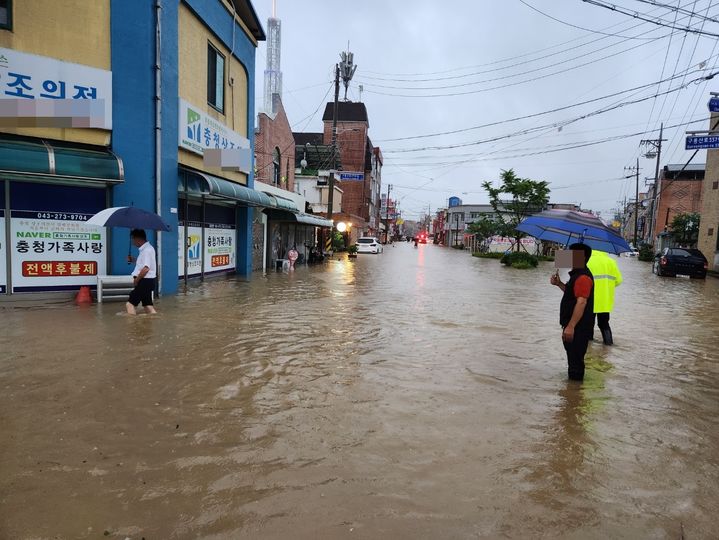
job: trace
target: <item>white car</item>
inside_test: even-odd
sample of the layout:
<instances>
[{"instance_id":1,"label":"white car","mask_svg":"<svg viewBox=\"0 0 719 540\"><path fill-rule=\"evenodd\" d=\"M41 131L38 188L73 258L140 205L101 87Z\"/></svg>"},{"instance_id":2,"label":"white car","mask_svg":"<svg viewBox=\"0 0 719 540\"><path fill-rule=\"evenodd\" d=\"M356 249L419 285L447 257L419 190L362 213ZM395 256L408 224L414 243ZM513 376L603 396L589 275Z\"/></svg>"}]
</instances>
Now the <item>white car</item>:
<instances>
[{"instance_id":1,"label":"white car","mask_svg":"<svg viewBox=\"0 0 719 540\"><path fill-rule=\"evenodd\" d=\"M356 245L357 249L357 253L368 253L377 254L383 252L383 247L378 239L374 237L362 237L357 240Z\"/></svg>"}]
</instances>

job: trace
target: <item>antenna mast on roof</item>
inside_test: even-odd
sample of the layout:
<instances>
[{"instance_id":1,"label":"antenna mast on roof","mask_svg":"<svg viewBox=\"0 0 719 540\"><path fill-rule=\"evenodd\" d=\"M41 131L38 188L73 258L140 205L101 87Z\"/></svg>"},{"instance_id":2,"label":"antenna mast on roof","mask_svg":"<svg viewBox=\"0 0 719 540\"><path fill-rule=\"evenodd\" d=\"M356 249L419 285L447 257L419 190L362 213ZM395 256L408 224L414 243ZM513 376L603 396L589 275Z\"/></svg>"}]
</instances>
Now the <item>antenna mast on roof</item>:
<instances>
[{"instance_id":1,"label":"antenna mast on roof","mask_svg":"<svg viewBox=\"0 0 719 540\"><path fill-rule=\"evenodd\" d=\"M349 41L348 44L348 51L340 53L341 61L339 65L341 77L345 88L344 101L347 101L347 94L349 86L357 68L353 61L354 56L352 52L349 52Z\"/></svg>"}]
</instances>

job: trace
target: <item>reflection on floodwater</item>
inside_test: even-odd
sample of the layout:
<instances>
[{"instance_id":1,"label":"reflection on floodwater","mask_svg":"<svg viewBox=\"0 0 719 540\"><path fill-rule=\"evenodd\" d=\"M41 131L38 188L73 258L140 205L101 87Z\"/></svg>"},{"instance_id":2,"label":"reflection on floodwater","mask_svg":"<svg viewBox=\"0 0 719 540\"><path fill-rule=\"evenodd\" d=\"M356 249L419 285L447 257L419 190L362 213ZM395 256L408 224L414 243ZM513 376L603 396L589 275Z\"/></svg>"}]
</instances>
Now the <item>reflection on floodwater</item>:
<instances>
[{"instance_id":1,"label":"reflection on floodwater","mask_svg":"<svg viewBox=\"0 0 719 540\"><path fill-rule=\"evenodd\" d=\"M719 282L659 279L639 260L620 259L623 277L612 322L616 346L589 345L585 383L568 383L558 320L559 293L548 282L552 264L524 272L437 246L400 243L379 255L360 255L355 262L342 259L291 273L195 283L185 294L160 300L158 317L121 317L122 305L3 310L0 406L3 436L0 440L0 538L363 538L678 538L683 527L686 538L716 538L719 476L719 364L716 329L719 324Z\"/></svg>"}]
</instances>

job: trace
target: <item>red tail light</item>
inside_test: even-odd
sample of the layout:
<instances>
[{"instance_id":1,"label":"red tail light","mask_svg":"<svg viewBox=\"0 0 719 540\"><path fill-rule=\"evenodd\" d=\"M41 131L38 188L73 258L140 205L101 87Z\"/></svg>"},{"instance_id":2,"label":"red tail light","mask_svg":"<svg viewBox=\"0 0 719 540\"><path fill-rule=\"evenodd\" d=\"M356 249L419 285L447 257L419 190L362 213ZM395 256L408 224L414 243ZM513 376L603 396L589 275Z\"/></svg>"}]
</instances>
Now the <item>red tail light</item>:
<instances>
[{"instance_id":1,"label":"red tail light","mask_svg":"<svg viewBox=\"0 0 719 540\"><path fill-rule=\"evenodd\" d=\"M660 263L661 265L665 265L667 264L667 260L666 257L662 256L660 259Z\"/></svg>"}]
</instances>

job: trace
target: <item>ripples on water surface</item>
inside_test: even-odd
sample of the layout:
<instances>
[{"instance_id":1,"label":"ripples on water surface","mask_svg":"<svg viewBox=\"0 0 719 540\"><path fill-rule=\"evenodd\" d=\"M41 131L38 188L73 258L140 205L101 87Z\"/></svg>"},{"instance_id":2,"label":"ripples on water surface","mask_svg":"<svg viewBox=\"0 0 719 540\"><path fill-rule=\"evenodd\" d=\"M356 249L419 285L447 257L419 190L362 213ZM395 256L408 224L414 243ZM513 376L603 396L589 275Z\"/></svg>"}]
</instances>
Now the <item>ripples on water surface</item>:
<instances>
[{"instance_id":1,"label":"ripples on water surface","mask_svg":"<svg viewBox=\"0 0 719 540\"><path fill-rule=\"evenodd\" d=\"M655 278L646 264L624 258L619 262L625 277L612 318L616 347L589 346L587 380L581 388L565 382L566 365L557 324L559 291L547 284L552 266L521 272L444 248L400 244L379 255L245 281L216 281L192 287L187 294L161 300L159 317L118 317L119 305L4 310L0 342L1 421L0 538L45 538L148 538L679 538L682 525L687 538L717 538L719 497L719 376L716 329L719 322L719 283Z\"/></svg>"}]
</instances>

